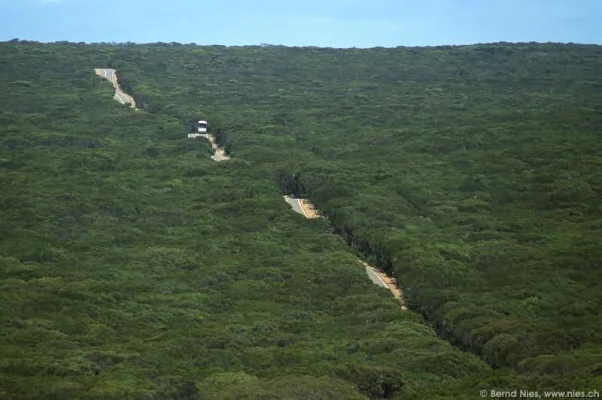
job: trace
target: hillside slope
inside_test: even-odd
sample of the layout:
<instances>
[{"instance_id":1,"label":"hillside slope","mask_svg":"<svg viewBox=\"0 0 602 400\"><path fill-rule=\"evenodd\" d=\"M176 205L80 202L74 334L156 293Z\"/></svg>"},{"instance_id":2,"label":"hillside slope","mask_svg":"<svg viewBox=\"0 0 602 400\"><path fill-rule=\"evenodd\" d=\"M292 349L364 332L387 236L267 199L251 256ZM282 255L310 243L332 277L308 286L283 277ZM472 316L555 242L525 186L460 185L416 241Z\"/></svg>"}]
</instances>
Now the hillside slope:
<instances>
[{"instance_id":1,"label":"hillside slope","mask_svg":"<svg viewBox=\"0 0 602 400\"><path fill-rule=\"evenodd\" d=\"M602 143L600 139L602 122L602 46L503 43L489 45L425 48L337 49L269 47L207 47L160 45L116 49L110 64L118 68L132 91L147 102L149 112L177 117L184 122L201 112L221 129L217 137L230 153L273 175L286 191L309 197L351 244L401 281L411 308L425 315L442 336L479 355L494 367L511 367L523 373L554 373L599 376L601 365L580 360L602 359L601 355L602 249Z\"/></svg>"},{"instance_id":2,"label":"hillside slope","mask_svg":"<svg viewBox=\"0 0 602 400\"><path fill-rule=\"evenodd\" d=\"M414 313L403 312L387 290L373 285L347 246L330 233L323 221L308 221L290 211L273 180L239 160L214 163L209 142L186 139L186 129L174 118L137 111L113 101L114 88L92 70L110 55L112 47L63 44L0 43L0 199L0 399L167 399L314 398L347 399L388 398L416 393L448 381L490 370L485 363L446 344Z\"/></svg>"},{"instance_id":3,"label":"hillside slope","mask_svg":"<svg viewBox=\"0 0 602 400\"><path fill-rule=\"evenodd\" d=\"M602 354L599 331L601 298L600 131L602 50L598 46L503 44L462 47L352 50L270 47L232 48L169 44L127 46L20 43L0 43L0 93L12 93L1 97L0 207L0 303L4 335L0 340L0 396L19 398L216 398L286 398L478 398L479 390L528 388L599 389ZM411 311L404 313L386 291L371 284L347 247L330 229L401 282ZM212 162L208 142L185 140L187 124L201 117L209 120L232 159L225 163ZM142 113L114 103L112 87L92 73L95 66L117 69L123 89L133 95ZM311 199L330 220L307 220L289 211L280 195L291 192ZM473 352L497 370L435 336L435 332L462 348ZM420 313L435 329L423 325Z\"/></svg>"}]
</instances>

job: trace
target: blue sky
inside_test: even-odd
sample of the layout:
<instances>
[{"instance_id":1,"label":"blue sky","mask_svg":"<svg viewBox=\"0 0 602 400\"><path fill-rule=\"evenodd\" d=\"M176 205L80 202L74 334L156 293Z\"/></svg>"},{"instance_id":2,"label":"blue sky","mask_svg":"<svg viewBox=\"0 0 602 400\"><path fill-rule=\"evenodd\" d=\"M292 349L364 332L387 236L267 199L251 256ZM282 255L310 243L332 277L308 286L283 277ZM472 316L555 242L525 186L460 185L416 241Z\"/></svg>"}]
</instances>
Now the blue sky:
<instances>
[{"instance_id":1,"label":"blue sky","mask_svg":"<svg viewBox=\"0 0 602 400\"><path fill-rule=\"evenodd\" d=\"M0 42L15 38L48 42L64 40L78 42L170 42L233 45L249 45L265 43L293 46L348 47L405 46L482 43L503 41L514 42L566 42L602 44L602 0L321 0L145 0L0 0Z\"/></svg>"}]
</instances>

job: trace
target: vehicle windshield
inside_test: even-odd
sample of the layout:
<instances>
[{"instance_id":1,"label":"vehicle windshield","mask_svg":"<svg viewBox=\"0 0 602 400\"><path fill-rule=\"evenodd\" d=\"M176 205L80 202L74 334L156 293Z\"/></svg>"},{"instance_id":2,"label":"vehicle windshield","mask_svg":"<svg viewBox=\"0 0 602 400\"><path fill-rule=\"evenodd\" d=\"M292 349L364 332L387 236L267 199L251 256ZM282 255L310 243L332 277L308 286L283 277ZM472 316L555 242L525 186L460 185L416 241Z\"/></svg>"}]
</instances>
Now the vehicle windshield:
<instances>
[{"instance_id":1,"label":"vehicle windshield","mask_svg":"<svg viewBox=\"0 0 602 400\"><path fill-rule=\"evenodd\" d=\"M204 123L199 123L199 128L206 128L206 124Z\"/></svg>"}]
</instances>

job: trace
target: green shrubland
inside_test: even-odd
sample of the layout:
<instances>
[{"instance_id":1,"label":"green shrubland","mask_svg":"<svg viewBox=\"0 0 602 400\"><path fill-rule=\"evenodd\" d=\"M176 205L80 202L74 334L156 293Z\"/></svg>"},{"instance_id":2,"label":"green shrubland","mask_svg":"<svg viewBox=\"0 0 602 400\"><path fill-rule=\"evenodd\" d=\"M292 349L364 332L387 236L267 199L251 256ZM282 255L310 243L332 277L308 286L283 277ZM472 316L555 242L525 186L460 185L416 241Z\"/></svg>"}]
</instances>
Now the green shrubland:
<instances>
[{"instance_id":1,"label":"green shrubland","mask_svg":"<svg viewBox=\"0 0 602 400\"><path fill-rule=\"evenodd\" d=\"M349 49L202 46L172 44L124 45L20 42L0 43L0 318L0 399L70 398L79 399L247 399L478 398L479 389L599 390L601 368L600 323L602 234L600 148L602 47L550 44L500 44L452 47ZM370 283L353 252L377 264L398 279L412 311L403 313L388 292ZM192 120L204 118L233 159L218 164L211 160L208 142L185 139ZM111 84L94 75L93 68L116 67L122 87L135 97L141 112L115 103ZM291 212L281 196L283 191L308 196L329 220L307 220Z\"/></svg>"}]
</instances>

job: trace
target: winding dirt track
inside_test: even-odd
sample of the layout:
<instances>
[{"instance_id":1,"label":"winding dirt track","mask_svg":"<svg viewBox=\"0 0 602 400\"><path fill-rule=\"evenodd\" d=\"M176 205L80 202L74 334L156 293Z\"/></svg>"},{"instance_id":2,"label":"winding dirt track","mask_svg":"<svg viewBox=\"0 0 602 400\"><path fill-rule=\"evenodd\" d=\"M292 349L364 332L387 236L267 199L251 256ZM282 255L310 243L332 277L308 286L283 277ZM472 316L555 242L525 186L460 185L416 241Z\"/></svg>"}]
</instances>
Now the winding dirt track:
<instances>
[{"instance_id":1,"label":"winding dirt track","mask_svg":"<svg viewBox=\"0 0 602 400\"><path fill-rule=\"evenodd\" d=\"M369 278L376 284L382 287L389 289L394 296L401 302L401 309L406 312L407 308L404 304L402 291L399 288L395 279L387 275L378 269L358 259L361 264L365 266ZM135 100L130 96L122 91L119 86L115 69L95 69L95 73L111 82L116 90L114 98L122 104L130 104L132 108L136 108ZM318 211L308 200L293 198L289 196L284 196L285 200L291 205L294 210L309 219L320 218ZM212 158L216 161L222 161L230 159L221 148L218 147L213 136L209 134L199 134L203 137L209 140L215 152Z\"/></svg>"}]
</instances>

